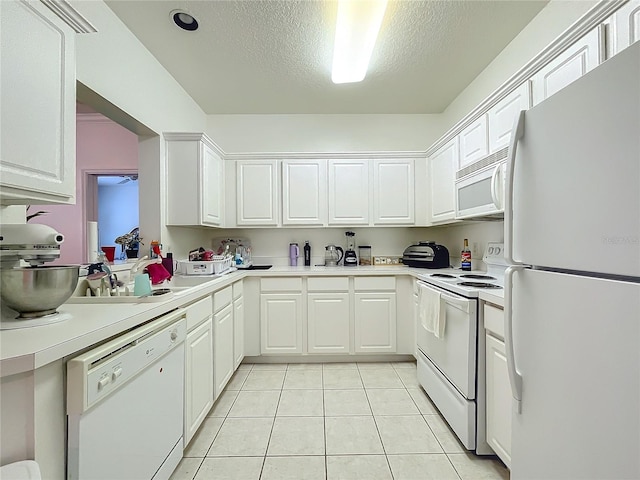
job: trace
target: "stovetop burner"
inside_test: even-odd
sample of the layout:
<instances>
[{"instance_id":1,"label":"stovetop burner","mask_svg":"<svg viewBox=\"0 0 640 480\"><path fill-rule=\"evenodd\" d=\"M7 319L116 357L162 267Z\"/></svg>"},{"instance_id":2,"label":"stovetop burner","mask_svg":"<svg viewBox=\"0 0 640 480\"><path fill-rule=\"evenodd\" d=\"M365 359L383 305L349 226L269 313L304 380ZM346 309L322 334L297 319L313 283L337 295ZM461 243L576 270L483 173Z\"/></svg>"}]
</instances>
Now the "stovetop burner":
<instances>
[{"instance_id":1,"label":"stovetop burner","mask_svg":"<svg viewBox=\"0 0 640 480\"><path fill-rule=\"evenodd\" d=\"M430 277L443 278L453 279L457 277L453 276L455 275L436 273L438 274L434 274L430 275Z\"/></svg>"},{"instance_id":2,"label":"stovetop burner","mask_svg":"<svg viewBox=\"0 0 640 480\"><path fill-rule=\"evenodd\" d=\"M464 274L459 277L462 278L475 279L482 280L495 280L496 278L489 275L475 274Z\"/></svg>"},{"instance_id":3,"label":"stovetop burner","mask_svg":"<svg viewBox=\"0 0 640 480\"><path fill-rule=\"evenodd\" d=\"M467 281L463 282L458 282L457 285L469 287L482 288L492 288L497 289L502 288L501 286L493 284L481 282L474 282Z\"/></svg>"}]
</instances>

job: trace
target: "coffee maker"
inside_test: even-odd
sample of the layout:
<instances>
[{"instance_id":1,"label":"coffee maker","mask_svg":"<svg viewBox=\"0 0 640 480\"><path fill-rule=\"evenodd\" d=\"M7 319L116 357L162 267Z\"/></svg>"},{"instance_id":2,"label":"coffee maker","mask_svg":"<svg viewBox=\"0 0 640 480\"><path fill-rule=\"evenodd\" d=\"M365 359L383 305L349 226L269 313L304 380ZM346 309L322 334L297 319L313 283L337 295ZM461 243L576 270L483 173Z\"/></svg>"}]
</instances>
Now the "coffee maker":
<instances>
[{"instance_id":1,"label":"coffee maker","mask_svg":"<svg viewBox=\"0 0 640 480\"><path fill-rule=\"evenodd\" d=\"M347 238L347 248L344 253L344 258L343 262L344 266L357 266L358 261L357 259L357 255L355 251L355 238L354 240L355 233L351 231L347 231L345 234Z\"/></svg>"}]
</instances>

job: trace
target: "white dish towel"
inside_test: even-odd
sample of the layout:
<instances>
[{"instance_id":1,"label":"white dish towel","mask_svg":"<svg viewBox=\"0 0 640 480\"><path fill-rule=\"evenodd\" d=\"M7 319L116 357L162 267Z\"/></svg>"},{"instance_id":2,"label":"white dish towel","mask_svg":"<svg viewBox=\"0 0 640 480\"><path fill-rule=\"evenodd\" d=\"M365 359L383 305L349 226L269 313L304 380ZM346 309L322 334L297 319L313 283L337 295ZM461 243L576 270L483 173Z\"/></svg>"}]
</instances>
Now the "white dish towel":
<instances>
[{"instance_id":1,"label":"white dish towel","mask_svg":"<svg viewBox=\"0 0 640 480\"><path fill-rule=\"evenodd\" d=\"M439 292L424 285L420 284L419 295L420 293L419 312L420 322L425 329L437 338L443 338L445 332L446 314L441 295Z\"/></svg>"}]
</instances>

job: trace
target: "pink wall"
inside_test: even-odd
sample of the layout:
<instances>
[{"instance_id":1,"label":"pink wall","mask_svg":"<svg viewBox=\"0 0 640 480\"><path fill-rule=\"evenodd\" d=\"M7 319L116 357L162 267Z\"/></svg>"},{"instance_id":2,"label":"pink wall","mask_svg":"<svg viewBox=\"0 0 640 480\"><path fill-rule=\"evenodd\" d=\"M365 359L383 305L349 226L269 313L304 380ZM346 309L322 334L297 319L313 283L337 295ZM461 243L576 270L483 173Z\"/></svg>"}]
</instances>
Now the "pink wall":
<instances>
[{"instance_id":1,"label":"pink wall","mask_svg":"<svg viewBox=\"0 0 640 480\"><path fill-rule=\"evenodd\" d=\"M29 223L42 223L55 228L65 236L65 241L61 247L61 256L56 264L73 264L86 263L85 230L87 221L97 220L94 216L96 212L85 212L86 199L84 191L85 175L90 174L99 174L125 172L138 172L138 136L100 114L78 114L76 126L76 205L33 205L28 213L44 210L51 213L32 219Z\"/></svg>"}]
</instances>

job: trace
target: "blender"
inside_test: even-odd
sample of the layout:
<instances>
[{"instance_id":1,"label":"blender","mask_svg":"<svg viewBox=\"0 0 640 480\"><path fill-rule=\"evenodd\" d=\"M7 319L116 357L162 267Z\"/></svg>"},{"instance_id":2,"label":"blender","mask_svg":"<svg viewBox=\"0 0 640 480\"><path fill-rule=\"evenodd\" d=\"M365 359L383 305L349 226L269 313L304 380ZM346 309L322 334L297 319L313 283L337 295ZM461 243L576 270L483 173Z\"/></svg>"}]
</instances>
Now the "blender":
<instances>
[{"instance_id":1,"label":"blender","mask_svg":"<svg viewBox=\"0 0 640 480\"><path fill-rule=\"evenodd\" d=\"M355 251L355 238L354 240L355 233L351 231L347 231L345 234L347 238L347 248L344 253L344 258L343 262L344 266L357 266L357 255Z\"/></svg>"}]
</instances>

